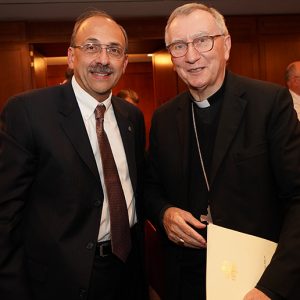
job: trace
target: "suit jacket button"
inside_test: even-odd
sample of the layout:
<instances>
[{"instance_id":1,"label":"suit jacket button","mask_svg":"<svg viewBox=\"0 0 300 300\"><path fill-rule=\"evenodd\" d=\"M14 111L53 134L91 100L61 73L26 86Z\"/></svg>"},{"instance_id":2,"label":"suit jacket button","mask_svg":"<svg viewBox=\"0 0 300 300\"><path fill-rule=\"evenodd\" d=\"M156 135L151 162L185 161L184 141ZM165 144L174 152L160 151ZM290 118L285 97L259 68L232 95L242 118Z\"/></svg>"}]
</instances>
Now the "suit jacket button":
<instances>
[{"instance_id":1,"label":"suit jacket button","mask_svg":"<svg viewBox=\"0 0 300 300\"><path fill-rule=\"evenodd\" d=\"M79 291L79 295L80 299L84 300L85 299L87 298L87 291L84 289L80 289Z\"/></svg>"},{"instance_id":2,"label":"suit jacket button","mask_svg":"<svg viewBox=\"0 0 300 300\"><path fill-rule=\"evenodd\" d=\"M94 206L99 207L101 205L101 201L100 200L96 200L94 203Z\"/></svg>"},{"instance_id":3,"label":"suit jacket button","mask_svg":"<svg viewBox=\"0 0 300 300\"><path fill-rule=\"evenodd\" d=\"M92 250L94 246L94 243L93 242L89 242L86 246L86 247L88 250Z\"/></svg>"}]
</instances>

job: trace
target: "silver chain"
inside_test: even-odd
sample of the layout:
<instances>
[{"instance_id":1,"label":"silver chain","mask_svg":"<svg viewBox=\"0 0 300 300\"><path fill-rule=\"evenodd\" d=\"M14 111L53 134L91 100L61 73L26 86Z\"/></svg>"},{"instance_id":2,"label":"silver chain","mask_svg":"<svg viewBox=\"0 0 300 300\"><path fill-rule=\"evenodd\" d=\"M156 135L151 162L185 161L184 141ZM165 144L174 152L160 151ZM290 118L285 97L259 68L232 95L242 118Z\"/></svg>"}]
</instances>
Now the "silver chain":
<instances>
[{"instance_id":1,"label":"silver chain","mask_svg":"<svg viewBox=\"0 0 300 300\"><path fill-rule=\"evenodd\" d=\"M195 134L197 146L198 151L200 159L202 169L203 173L207 188L208 192L210 191L210 188L208 180L207 175L204 164L203 160L200 146L199 141L197 129L196 127L195 116L193 102L192 105L192 110L193 126Z\"/></svg>"}]
</instances>

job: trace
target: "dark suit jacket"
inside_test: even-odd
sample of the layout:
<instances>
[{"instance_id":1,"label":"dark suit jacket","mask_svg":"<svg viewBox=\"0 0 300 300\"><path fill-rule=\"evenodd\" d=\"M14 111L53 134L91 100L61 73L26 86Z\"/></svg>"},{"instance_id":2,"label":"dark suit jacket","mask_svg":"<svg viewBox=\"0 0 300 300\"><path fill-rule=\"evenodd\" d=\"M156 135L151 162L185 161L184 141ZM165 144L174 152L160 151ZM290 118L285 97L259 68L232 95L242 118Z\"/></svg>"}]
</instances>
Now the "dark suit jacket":
<instances>
[{"instance_id":1,"label":"dark suit jacket","mask_svg":"<svg viewBox=\"0 0 300 300\"><path fill-rule=\"evenodd\" d=\"M0 158L0 298L5 300L28 299L85 299L87 292L92 268L100 221L103 198L101 183L93 153L85 127L71 84L68 84L30 92L11 98L1 116ZM113 96L112 103L126 153L130 176L137 203L138 218L141 218L140 200L142 174L144 155L144 121L141 111L124 100Z\"/></svg>"},{"instance_id":2,"label":"dark suit jacket","mask_svg":"<svg viewBox=\"0 0 300 300\"><path fill-rule=\"evenodd\" d=\"M276 85L246 78L228 73L215 143L209 179L211 190L209 198L213 220L215 224L275 241L280 243L271 263L259 281L259 286L269 289L288 299L300 299L300 128L288 90ZM146 211L151 221L160 227L161 214L165 207L170 205L182 208L193 212L193 208L188 206L188 158L190 154L190 132L191 104L187 93L183 93L161 107L154 113L150 134L150 143L145 194ZM167 257L171 262L167 273L174 278L178 265L179 248L172 243L166 243ZM177 282L173 282L174 290Z\"/></svg>"}]
</instances>

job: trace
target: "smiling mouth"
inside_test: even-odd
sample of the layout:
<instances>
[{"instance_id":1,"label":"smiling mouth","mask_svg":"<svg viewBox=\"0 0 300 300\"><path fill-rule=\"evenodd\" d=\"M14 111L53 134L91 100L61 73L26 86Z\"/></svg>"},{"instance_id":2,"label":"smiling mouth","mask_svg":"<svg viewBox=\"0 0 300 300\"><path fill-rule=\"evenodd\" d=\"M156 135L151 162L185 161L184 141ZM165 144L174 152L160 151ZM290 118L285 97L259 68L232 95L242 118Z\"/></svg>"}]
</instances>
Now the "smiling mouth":
<instances>
[{"instance_id":1,"label":"smiling mouth","mask_svg":"<svg viewBox=\"0 0 300 300\"><path fill-rule=\"evenodd\" d=\"M103 73L105 72L100 72L90 71L90 73L92 73L94 75L101 77L106 77L111 75L112 73L113 72L106 73L108 72Z\"/></svg>"},{"instance_id":2,"label":"smiling mouth","mask_svg":"<svg viewBox=\"0 0 300 300\"><path fill-rule=\"evenodd\" d=\"M105 66L98 64L99 65L91 66L88 71L94 75L101 77L105 77L110 76L113 72L113 71L110 67L106 66Z\"/></svg>"},{"instance_id":3,"label":"smiling mouth","mask_svg":"<svg viewBox=\"0 0 300 300\"><path fill-rule=\"evenodd\" d=\"M199 67L197 68L193 68L188 70L189 73L197 73L205 69L205 67Z\"/></svg>"}]
</instances>

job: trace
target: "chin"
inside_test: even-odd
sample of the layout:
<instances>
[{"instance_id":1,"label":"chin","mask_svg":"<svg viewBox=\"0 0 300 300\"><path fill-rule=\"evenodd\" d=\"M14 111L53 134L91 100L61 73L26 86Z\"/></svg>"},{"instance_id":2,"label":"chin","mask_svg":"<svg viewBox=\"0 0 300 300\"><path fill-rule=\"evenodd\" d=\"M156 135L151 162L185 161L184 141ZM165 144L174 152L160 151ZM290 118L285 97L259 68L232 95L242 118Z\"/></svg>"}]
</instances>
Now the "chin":
<instances>
[{"instance_id":1,"label":"chin","mask_svg":"<svg viewBox=\"0 0 300 300\"><path fill-rule=\"evenodd\" d=\"M199 90L199 89L203 89L207 87L207 83L202 81L200 82L190 82L189 85L191 88Z\"/></svg>"}]
</instances>

